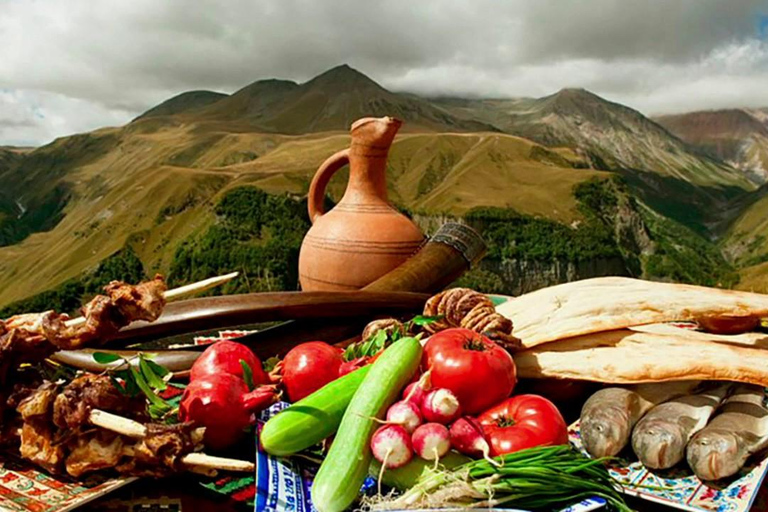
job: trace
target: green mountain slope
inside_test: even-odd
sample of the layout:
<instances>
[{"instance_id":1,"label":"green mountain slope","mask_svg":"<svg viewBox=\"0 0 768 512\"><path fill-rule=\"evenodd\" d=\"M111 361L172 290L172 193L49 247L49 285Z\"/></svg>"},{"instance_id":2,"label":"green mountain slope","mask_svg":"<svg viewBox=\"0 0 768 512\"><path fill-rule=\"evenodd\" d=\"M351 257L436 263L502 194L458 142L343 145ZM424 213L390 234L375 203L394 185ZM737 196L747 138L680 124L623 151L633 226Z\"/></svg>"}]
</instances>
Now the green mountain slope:
<instances>
[{"instance_id":1,"label":"green mountain slope","mask_svg":"<svg viewBox=\"0 0 768 512\"><path fill-rule=\"evenodd\" d=\"M564 146L572 148L587 159L592 167L613 170L623 174L635 193L657 211L704 233L722 219L711 215L733 198L754 189L755 185L736 169L698 152L657 124L631 108L608 101L582 89L564 89L555 94L537 99L490 100L438 100L441 104L458 116L490 123L506 132L528 138L548 146Z\"/></svg>"},{"instance_id":2,"label":"green mountain slope","mask_svg":"<svg viewBox=\"0 0 768 512\"><path fill-rule=\"evenodd\" d=\"M134 125L66 138L31 152L23 164L29 175L18 187L37 188L30 180L41 180L40 190L66 188L68 200L57 215L58 224L48 231L37 233L14 245L0 248L0 305L32 295L93 269L105 258L129 244L150 272L169 270L176 246L182 240L210 226L217 219L210 205L228 189L249 183L272 193L305 194L312 175L325 158L349 144L347 135L335 133L310 134L301 137L263 133L227 133L205 122L198 124L170 124L150 133L135 129ZM566 151L555 152L526 140L502 134L405 133L397 138L391 152L390 171L391 197L405 207L433 214L443 212L460 213L479 205L511 207L528 214L543 215L569 223L580 217L570 189L574 184L605 173L571 167L577 158ZM338 199L345 185L343 172L331 183L330 192Z\"/></svg>"},{"instance_id":3,"label":"green mountain slope","mask_svg":"<svg viewBox=\"0 0 768 512\"><path fill-rule=\"evenodd\" d=\"M573 275L588 276L619 271L706 283L703 273L720 276L722 260L709 256L712 244L663 216L666 198L674 198L671 217L698 227L695 209L715 206L753 186L738 171L689 151L686 145L634 111L581 91L568 91L540 100L479 101L432 101L411 95L392 93L350 67L339 66L303 84L282 80L260 80L228 96L205 92L178 95L124 126L69 136L20 155L0 151L0 177L7 186L0 195L0 236L6 236L0 248L0 306L95 273L105 259L128 250L139 259L146 274L172 271L191 279L200 273L177 262L183 241L198 249L216 238L225 220L216 205L241 186L254 186L267 193L302 198L317 167L329 156L350 143L346 131L353 120L366 115L394 115L406 121L392 148L388 166L390 199L429 223L490 207L506 212L489 214L497 223L513 217L524 234L548 233L537 245L561 246L558 235L593 241L590 231L570 232L594 220L575 191L585 183L602 182L619 171L630 185L601 222L599 241L608 229L620 249L605 251L610 263L582 258L589 250L566 252L561 265L582 269L558 273L542 267L550 283ZM338 199L346 186L344 170L329 184L330 197ZM269 243L267 231L258 246L274 258L289 258ZM290 277L261 276L265 283L290 283ZM690 268L698 253L707 256L698 273ZM261 197L263 204L283 208L290 203ZM207 270L224 268L235 260L221 260ZM257 253L241 246L243 262ZM281 267L258 267L258 272L282 272ZM199 261L201 253L192 249L189 261ZM663 241L679 238L681 248ZM503 235L514 244L518 235ZM654 208L646 216L643 203ZM641 240L624 244L626 238Z\"/></svg>"}]
</instances>

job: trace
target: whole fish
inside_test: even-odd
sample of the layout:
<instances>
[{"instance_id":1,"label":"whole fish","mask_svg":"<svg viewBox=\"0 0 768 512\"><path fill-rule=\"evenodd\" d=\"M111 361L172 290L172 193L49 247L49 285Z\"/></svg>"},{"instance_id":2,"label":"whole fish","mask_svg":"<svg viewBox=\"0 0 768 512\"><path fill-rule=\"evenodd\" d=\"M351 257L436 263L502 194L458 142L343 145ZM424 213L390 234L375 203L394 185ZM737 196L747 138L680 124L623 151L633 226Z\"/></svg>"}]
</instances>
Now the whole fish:
<instances>
[{"instance_id":1,"label":"whole fish","mask_svg":"<svg viewBox=\"0 0 768 512\"><path fill-rule=\"evenodd\" d=\"M716 480L734 475L741 469L751 455L764 449L768 444L768 410L764 404L765 392L763 388L756 386L740 385L724 403L719 414L703 429L693 436L686 450L688 465L701 480Z\"/></svg>"},{"instance_id":2,"label":"whole fish","mask_svg":"<svg viewBox=\"0 0 768 512\"><path fill-rule=\"evenodd\" d=\"M639 419L655 405L676 397L690 393L699 385L701 381L678 381L661 383L641 384L625 388L615 387L605 388L596 392L585 403L581 412L581 437L585 448L590 455L597 458L617 455L628 443L632 429Z\"/></svg>"},{"instance_id":3,"label":"whole fish","mask_svg":"<svg viewBox=\"0 0 768 512\"><path fill-rule=\"evenodd\" d=\"M641 462L647 467L653 469L668 469L680 462L685 456L685 449L688 442L693 435L704 427L726 397L733 384L728 383L712 385L697 394L681 396L655 406L637 423L632 434L632 447Z\"/></svg>"}]
</instances>

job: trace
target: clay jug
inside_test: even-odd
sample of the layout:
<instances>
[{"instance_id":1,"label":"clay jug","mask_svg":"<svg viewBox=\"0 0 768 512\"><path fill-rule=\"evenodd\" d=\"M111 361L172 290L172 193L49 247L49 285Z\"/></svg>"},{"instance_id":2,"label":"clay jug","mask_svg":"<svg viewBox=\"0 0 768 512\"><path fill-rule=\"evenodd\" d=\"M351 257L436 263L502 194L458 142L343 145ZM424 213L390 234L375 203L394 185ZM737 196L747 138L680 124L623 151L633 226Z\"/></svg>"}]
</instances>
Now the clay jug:
<instances>
[{"instance_id":1,"label":"clay jug","mask_svg":"<svg viewBox=\"0 0 768 512\"><path fill-rule=\"evenodd\" d=\"M326 160L317 171L310 185L308 197L308 210L312 226L303 240L299 258L299 276L302 289L306 291L335 291L360 289L401 264L419 248L425 237L414 223L395 209L388 201L385 172L389 148L402 122L393 118L362 118L351 125L351 147L338 152ZM326 187L333 174L348 164L350 169L347 189L338 204L326 213L323 208Z\"/></svg>"}]
</instances>

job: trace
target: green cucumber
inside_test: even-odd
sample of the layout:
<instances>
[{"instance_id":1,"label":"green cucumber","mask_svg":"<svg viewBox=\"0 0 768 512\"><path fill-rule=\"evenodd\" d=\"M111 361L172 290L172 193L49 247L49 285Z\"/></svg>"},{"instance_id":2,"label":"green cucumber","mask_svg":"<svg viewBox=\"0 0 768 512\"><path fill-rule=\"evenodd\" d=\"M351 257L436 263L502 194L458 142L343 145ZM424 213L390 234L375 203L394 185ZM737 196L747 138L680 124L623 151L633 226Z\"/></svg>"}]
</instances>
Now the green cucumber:
<instances>
[{"instance_id":1,"label":"green cucumber","mask_svg":"<svg viewBox=\"0 0 768 512\"><path fill-rule=\"evenodd\" d=\"M417 371L421 358L422 348L418 338L403 338L388 347L373 364L370 371L354 395L344 415L331 447L316 476L311 491L313 505L321 512L341 512L351 505L357 497L368 470L372 458L370 443L372 436L378 425L374 419L383 417L387 409L398 397L400 392Z\"/></svg>"},{"instance_id":2,"label":"green cucumber","mask_svg":"<svg viewBox=\"0 0 768 512\"><path fill-rule=\"evenodd\" d=\"M370 370L370 366L365 366L331 382L308 396L285 409L266 422L260 434L260 442L265 451L276 456L288 456L310 447L335 433L341 422L342 417L354 394Z\"/></svg>"}]
</instances>

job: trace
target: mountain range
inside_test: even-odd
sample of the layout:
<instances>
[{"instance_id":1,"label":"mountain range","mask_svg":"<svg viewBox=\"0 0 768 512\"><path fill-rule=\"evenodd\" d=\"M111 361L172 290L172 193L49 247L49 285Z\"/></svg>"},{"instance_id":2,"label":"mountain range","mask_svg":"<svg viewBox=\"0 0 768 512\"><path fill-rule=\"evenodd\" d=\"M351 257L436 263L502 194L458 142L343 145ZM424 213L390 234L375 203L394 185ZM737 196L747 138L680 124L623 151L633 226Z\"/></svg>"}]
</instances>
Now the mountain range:
<instances>
[{"instance_id":1,"label":"mountain range","mask_svg":"<svg viewBox=\"0 0 768 512\"><path fill-rule=\"evenodd\" d=\"M391 150L388 171L391 200L421 218L461 217L481 206L502 208L574 228L590 220L574 190L578 185L620 176L628 199L619 201L611 228L619 241L646 229L658 233L658 242L632 250L657 253L681 250L672 243L662 243L661 222L667 233L687 233L680 240L695 240L742 269L740 287L768 290L768 223L767 147L768 110L731 110L649 118L632 109L580 89L565 89L544 98L489 99L429 98L390 91L345 64L303 83L275 79L259 80L230 95L206 90L185 92L150 109L125 125L60 138L40 148L0 148L0 178L6 186L0 193L0 305L34 295L89 271L118 250L130 245L148 271L167 272L181 243L219 222L212 206L228 191L248 184L270 193L303 196L319 163L348 144L348 126L359 117L391 115L406 121ZM330 186L331 198L338 199L345 186L343 172Z\"/></svg>"}]
</instances>

